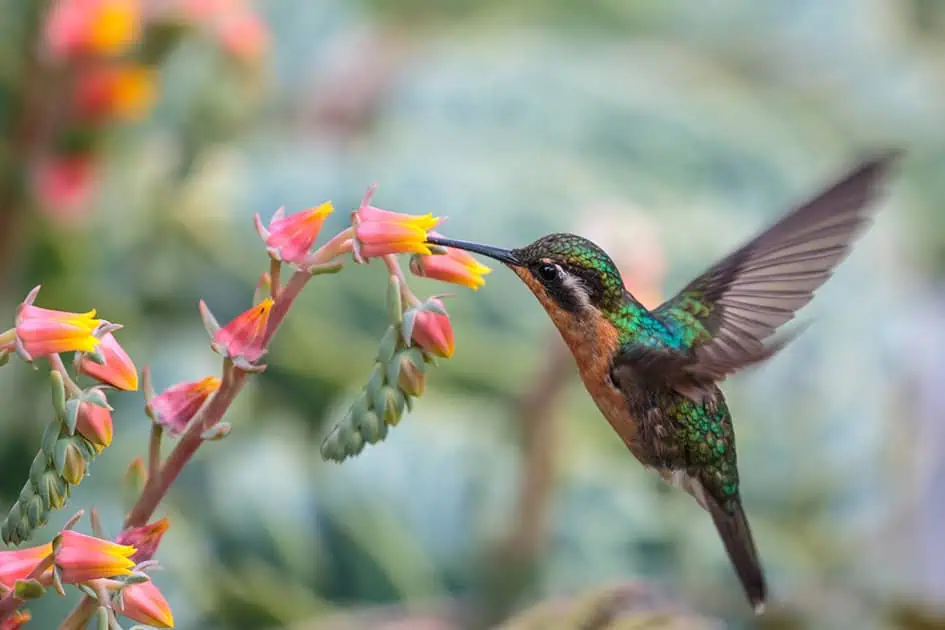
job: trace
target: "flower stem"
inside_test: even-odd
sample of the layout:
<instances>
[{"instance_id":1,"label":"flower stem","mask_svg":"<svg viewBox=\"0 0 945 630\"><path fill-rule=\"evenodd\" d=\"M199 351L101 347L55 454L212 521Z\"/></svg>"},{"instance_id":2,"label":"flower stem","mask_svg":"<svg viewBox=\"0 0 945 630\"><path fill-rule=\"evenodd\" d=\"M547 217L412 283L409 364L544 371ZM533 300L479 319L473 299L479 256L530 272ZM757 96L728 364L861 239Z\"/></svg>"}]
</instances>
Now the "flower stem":
<instances>
[{"instance_id":1,"label":"flower stem","mask_svg":"<svg viewBox=\"0 0 945 630\"><path fill-rule=\"evenodd\" d=\"M278 299L281 289L281 275L282 263L274 258L270 258L270 269L269 273L270 279L270 295L274 301Z\"/></svg>"},{"instance_id":2,"label":"flower stem","mask_svg":"<svg viewBox=\"0 0 945 630\"><path fill-rule=\"evenodd\" d=\"M156 422L152 422L150 434L148 454L147 483L157 475L160 464L160 457L163 432L163 426Z\"/></svg>"},{"instance_id":3,"label":"flower stem","mask_svg":"<svg viewBox=\"0 0 945 630\"><path fill-rule=\"evenodd\" d=\"M412 307L420 304L421 302L411 290L408 285L407 280L400 266L396 256L391 253L382 257L384 262L388 269L390 274L398 279L402 297Z\"/></svg>"},{"instance_id":4,"label":"flower stem","mask_svg":"<svg viewBox=\"0 0 945 630\"><path fill-rule=\"evenodd\" d=\"M15 347L16 332L16 328L11 328L0 334L0 349L6 349L11 350Z\"/></svg>"},{"instance_id":5,"label":"flower stem","mask_svg":"<svg viewBox=\"0 0 945 630\"><path fill-rule=\"evenodd\" d=\"M50 364L53 369L59 372L62 377L67 392L73 396L78 396L82 391L72 379L65 366L59 354L54 353L49 355L48 358Z\"/></svg>"},{"instance_id":6,"label":"flower stem","mask_svg":"<svg viewBox=\"0 0 945 630\"><path fill-rule=\"evenodd\" d=\"M83 630L91 617L96 611L98 606L98 602L90 596L85 595L70 613L59 627L59 630Z\"/></svg>"}]
</instances>

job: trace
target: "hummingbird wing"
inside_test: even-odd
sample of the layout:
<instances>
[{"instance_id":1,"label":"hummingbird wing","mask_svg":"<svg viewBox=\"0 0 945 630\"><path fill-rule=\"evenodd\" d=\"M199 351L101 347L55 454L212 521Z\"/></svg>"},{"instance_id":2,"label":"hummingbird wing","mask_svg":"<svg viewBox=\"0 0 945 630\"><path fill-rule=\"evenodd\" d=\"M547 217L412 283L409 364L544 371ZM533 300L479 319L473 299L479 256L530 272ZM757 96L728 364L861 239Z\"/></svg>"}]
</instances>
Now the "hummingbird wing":
<instances>
[{"instance_id":1,"label":"hummingbird wing","mask_svg":"<svg viewBox=\"0 0 945 630\"><path fill-rule=\"evenodd\" d=\"M687 346L681 352L662 345L634 344L624 349L622 362L636 366L638 373L673 383L680 391L705 390L707 386L746 366L765 360L789 342L793 336L783 337L765 345L764 341L812 299L813 293L830 277L835 266L845 258L853 240L869 222L869 204L897 155L890 153L862 163L834 184L789 213L772 226L701 274L675 296L655 309L652 313L672 327L686 332Z\"/></svg>"}]
</instances>

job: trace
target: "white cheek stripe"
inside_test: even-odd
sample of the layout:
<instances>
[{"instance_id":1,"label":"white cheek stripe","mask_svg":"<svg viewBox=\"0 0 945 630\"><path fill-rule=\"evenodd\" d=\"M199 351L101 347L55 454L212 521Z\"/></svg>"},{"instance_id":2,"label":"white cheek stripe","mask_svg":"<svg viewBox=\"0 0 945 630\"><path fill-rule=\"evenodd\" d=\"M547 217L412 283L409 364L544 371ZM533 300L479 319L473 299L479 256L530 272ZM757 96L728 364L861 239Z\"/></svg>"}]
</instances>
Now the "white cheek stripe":
<instances>
[{"instance_id":1,"label":"white cheek stripe","mask_svg":"<svg viewBox=\"0 0 945 630\"><path fill-rule=\"evenodd\" d=\"M562 271L562 283L565 289L578 299L577 300L583 309L590 307L590 301L588 293L582 281L566 272Z\"/></svg>"}]
</instances>

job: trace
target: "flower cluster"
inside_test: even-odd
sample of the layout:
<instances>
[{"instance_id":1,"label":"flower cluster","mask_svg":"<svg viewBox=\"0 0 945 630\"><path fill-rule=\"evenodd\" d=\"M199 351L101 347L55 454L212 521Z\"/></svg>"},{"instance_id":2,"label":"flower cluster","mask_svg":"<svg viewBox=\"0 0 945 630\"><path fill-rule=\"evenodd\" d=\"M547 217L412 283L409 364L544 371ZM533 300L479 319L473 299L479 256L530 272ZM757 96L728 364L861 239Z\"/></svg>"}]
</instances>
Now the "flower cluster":
<instances>
[{"instance_id":1,"label":"flower cluster","mask_svg":"<svg viewBox=\"0 0 945 630\"><path fill-rule=\"evenodd\" d=\"M154 627L174 627L170 606L146 572L157 564L154 557L169 525L166 518L152 520L156 509L185 464L201 444L226 437L232 430L222 417L250 375L262 371L272 336L311 277L341 270L339 258L350 253L358 263L381 258L389 271L387 303L390 324L382 339L368 383L321 446L323 457L340 461L383 439L425 389L426 370L439 358L451 358L455 348L452 325L440 296L421 300L410 290L396 255L412 254L410 268L416 275L478 288L489 269L466 254L426 243L431 231L442 219L397 213L370 206L371 188L349 226L316 248L316 242L333 205L326 203L288 216L280 209L265 226L257 215L255 222L269 260L269 269L261 275L252 305L222 327L202 300L198 309L209 336L210 348L221 356L221 374L173 384L156 394L147 367L141 375L145 412L152 422L146 465L140 457L129 465L125 479L128 512L119 535L109 541L92 510L92 536L72 530L82 513L73 517L50 544L0 552L0 630L19 627L30 619L20 608L25 602L42 596L51 587L61 594L65 585L74 585L85 595L64 625L83 628L90 620L102 627L119 628L117 614ZM45 360L49 365L53 411L23 489L0 527L0 537L7 545L20 545L47 521L50 511L64 508L74 486L81 482L98 453L112 444L113 427L108 391L139 389L137 368L113 334L122 327L97 317L96 311L75 313L36 306L37 286L17 309L14 326L0 335L0 366L15 354L30 364ZM92 4L100 13L65 14L56 20L81 20L85 28L78 35L63 26L56 54L71 55L112 52L126 45L132 4L124 0L98 0ZM172 453L161 460L165 433L177 441ZM96 381L85 389L76 382L80 377ZM69 370L61 355L73 355ZM293 271L283 283L284 266ZM74 0L61 7L84 4Z\"/></svg>"},{"instance_id":2,"label":"flower cluster","mask_svg":"<svg viewBox=\"0 0 945 630\"><path fill-rule=\"evenodd\" d=\"M54 416L46 426L41 446L31 465L28 479L15 503L0 526L0 537L6 544L17 544L27 539L34 529L44 524L50 511L62 508L70 496L72 487L79 484L97 455L111 444L113 432L111 411L105 391L110 388L132 391L138 387L136 367L112 334L120 326L95 318L95 311L73 313L37 307L33 304L40 290L37 286L18 308L15 327L0 336L0 352L14 350L27 362L48 357L51 367L50 378ZM62 361L60 354L74 352L73 372L93 377L99 383L82 390L75 382Z\"/></svg>"},{"instance_id":3,"label":"flower cluster","mask_svg":"<svg viewBox=\"0 0 945 630\"><path fill-rule=\"evenodd\" d=\"M246 3L233 0L175 0L159 3L147 3L143 0L53 0L41 26L43 69L65 78L58 82L60 93L47 95L61 104L51 127L50 149L38 157L32 169L33 191L42 208L60 218L69 217L86 208L95 189L102 148L101 138L110 127L139 120L153 108L159 93L158 65L180 38L190 31L204 31L215 39L226 54L241 62L255 62L264 54L268 45L267 34L262 22Z\"/></svg>"},{"instance_id":4,"label":"flower cluster","mask_svg":"<svg viewBox=\"0 0 945 630\"><path fill-rule=\"evenodd\" d=\"M383 441L390 427L397 424L405 411L412 408L412 401L424 392L426 368L438 358L451 358L455 345L451 322L441 299L436 297L421 301L411 292L394 256L403 253L413 253L409 269L416 275L467 286L476 289L484 283L482 276L490 272L489 268L459 250L431 246L425 241L441 220L431 215L417 216L383 210L370 204L374 191L371 186L353 217L354 241L352 247L356 258L363 260L379 257L384 259L390 272L387 306L390 324L382 339L369 380L340 421L332 428L321 445L321 454L326 459L341 461L362 451L365 445Z\"/></svg>"}]
</instances>

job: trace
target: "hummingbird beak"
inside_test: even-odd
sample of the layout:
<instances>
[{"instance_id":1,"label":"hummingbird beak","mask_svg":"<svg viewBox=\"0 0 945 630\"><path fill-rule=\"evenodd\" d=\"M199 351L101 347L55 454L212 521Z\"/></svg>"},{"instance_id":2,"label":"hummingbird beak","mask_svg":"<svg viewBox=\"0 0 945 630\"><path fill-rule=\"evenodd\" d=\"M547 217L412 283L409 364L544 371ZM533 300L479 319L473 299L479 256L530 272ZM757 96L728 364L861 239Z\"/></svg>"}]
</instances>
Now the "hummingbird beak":
<instances>
[{"instance_id":1,"label":"hummingbird beak","mask_svg":"<svg viewBox=\"0 0 945 630\"><path fill-rule=\"evenodd\" d=\"M429 236L426 241L429 244L459 249L478 254L488 257L511 266L521 266L521 261L509 250L478 243L450 239L437 236Z\"/></svg>"}]
</instances>

